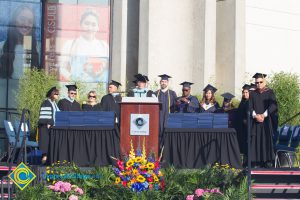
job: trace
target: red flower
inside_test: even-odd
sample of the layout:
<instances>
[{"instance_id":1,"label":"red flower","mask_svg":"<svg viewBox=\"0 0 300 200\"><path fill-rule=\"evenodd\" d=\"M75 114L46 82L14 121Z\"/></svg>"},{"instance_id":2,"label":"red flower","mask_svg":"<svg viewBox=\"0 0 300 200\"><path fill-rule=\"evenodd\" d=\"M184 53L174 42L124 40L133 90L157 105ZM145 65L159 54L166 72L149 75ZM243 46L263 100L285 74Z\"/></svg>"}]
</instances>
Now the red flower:
<instances>
[{"instance_id":1,"label":"red flower","mask_svg":"<svg viewBox=\"0 0 300 200\"><path fill-rule=\"evenodd\" d=\"M157 161L155 163L155 169L159 167L160 163L161 162Z\"/></svg>"},{"instance_id":2,"label":"red flower","mask_svg":"<svg viewBox=\"0 0 300 200\"><path fill-rule=\"evenodd\" d=\"M123 161L119 160L117 162L118 167L122 172L124 169L124 165Z\"/></svg>"},{"instance_id":3,"label":"red flower","mask_svg":"<svg viewBox=\"0 0 300 200\"><path fill-rule=\"evenodd\" d=\"M148 182L153 182L153 178L150 177L148 178L147 179Z\"/></svg>"},{"instance_id":4,"label":"red flower","mask_svg":"<svg viewBox=\"0 0 300 200\"><path fill-rule=\"evenodd\" d=\"M127 182L126 181L122 181L122 185L126 187L127 186Z\"/></svg>"}]
</instances>

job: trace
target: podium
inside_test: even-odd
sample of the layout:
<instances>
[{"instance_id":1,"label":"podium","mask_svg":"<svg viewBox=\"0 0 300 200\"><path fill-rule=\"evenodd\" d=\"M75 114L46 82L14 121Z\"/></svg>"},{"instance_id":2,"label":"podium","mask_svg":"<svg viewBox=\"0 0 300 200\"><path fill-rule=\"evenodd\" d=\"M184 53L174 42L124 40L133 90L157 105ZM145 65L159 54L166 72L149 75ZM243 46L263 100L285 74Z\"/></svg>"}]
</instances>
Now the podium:
<instances>
[{"instance_id":1,"label":"podium","mask_svg":"<svg viewBox=\"0 0 300 200\"><path fill-rule=\"evenodd\" d=\"M142 151L143 143L145 138L146 153L148 156L151 151L155 154L156 158L158 158L159 144L159 114L160 104L157 99L153 97L123 97L121 104L120 102L121 113L120 136L120 148L121 154L128 155L131 147L130 143L131 139L135 150L140 145Z\"/></svg>"}]
</instances>

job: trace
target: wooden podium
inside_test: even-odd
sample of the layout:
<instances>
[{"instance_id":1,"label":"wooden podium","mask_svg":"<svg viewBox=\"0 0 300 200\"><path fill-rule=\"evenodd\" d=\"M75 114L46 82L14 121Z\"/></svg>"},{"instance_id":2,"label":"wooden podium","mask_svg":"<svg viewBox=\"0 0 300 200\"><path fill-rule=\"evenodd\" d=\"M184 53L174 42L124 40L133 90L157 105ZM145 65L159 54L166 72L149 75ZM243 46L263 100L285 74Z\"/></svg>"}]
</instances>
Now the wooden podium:
<instances>
[{"instance_id":1,"label":"wooden podium","mask_svg":"<svg viewBox=\"0 0 300 200\"><path fill-rule=\"evenodd\" d=\"M158 158L159 144L159 110L160 102L149 102L150 98L152 99L152 97L144 98L126 97L127 101L122 101L120 104L121 109L120 144L121 155L128 155L130 151L130 142L132 139L133 146L135 151L139 144L142 150L144 138L145 138L146 153L148 157L150 152L155 153L156 158ZM132 126L136 126L135 124L140 118L135 116L141 116L142 119L145 113L148 118L144 121L145 127L149 126L149 135L133 135Z\"/></svg>"}]
</instances>

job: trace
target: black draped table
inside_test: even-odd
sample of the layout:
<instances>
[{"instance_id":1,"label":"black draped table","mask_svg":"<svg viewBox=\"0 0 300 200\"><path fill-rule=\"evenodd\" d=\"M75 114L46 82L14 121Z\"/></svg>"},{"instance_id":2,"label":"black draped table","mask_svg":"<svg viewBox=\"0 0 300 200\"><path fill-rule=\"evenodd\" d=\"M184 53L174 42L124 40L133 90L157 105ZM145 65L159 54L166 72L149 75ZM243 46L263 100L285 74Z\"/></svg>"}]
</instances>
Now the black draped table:
<instances>
[{"instance_id":1,"label":"black draped table","mask_svg":"<svg viewBox=\"0 0 300 200\"><path fill-rule=\"evenodd\" d=\"M196 128L190 129L184 129L171 128L165 129L164 136L164 158L168 164L171 164L177 167L184 168L199 168L211 164L218 162L220 164L228 164L233 167L237 168L241 168L240 152L237 138L235 129L230 128L226 129L202 129Z\"/></svg>"},{"instance_id":2,"label":"black draped table","mask_svg":"<svg viewBox=\"0 0 300 200\"><path fill-rule=\"evenodd\" d=\"M118 129L114 128L106 128L84 127L56 127L51 130L50 134L49 155L50 163L53 163L59 161L61 162L65 160L71 162L73 162L79 166L103 166L108 165L114 163L110 156L119 157L119 133Z\"/></svg>"}]
</instances>

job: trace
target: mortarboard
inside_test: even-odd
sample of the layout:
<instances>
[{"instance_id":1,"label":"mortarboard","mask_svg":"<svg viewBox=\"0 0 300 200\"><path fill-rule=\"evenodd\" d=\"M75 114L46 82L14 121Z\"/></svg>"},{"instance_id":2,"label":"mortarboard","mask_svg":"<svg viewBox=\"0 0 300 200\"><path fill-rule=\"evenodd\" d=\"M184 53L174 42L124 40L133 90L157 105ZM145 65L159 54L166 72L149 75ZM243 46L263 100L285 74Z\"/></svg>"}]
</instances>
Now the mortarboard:
<instances>
[{"instance_id":1,"label":"mortarboard","mask_svg":"<svg viewBox=\"0 0 300 200\"><path fill-rule=\"evenodd\" d=\"M172 77L166 74L163 74L158 76L158 77L161 77L161 80L168 80L169 78L173 78Z\"/></svg>"},{"instance_id":2,"label":"mortarboard","mask_svg":"<svg viewBox=\"0 0 300 200\"><path fill-rule=\"evenodd\" d=\"M246 84L241 88L244 90L248 90L252 87L250 85Z\"/></svg>"},{"instance_id":3,"label":"mortarboard","mask_svg":"<svg viewBox=\"0 0 300 200\"><path fill-rule=\"evenodd\" d=\"M144 75L143 75L147 82L148 80L149 82L149 80L148 76Z\"/></svg>"},{"instance_id":4,"label":"mortarboard","mask_svg":"<svg viewBox=\"0 0 300 200\"><path fill-rule=\"evenodd\" d=\"M57 90L56 86L53 87L47 92L46 97L50 97L52 92L55 90Z\"/></svg>"},{"instance_id":5,"label":"mortarboard","mask_svg":"<svg viewBox=\"0 0 300 200\"><path fill-rule=\"evenodd\" d=\"M268 75L261 73L257 73L255 74L254 74L252 78L257 78L255 79L260 78L264 78Z\"/></svg>"},{"instance_id":6,"label":"mortarboard","mask_svg":"<svg viewBox=\"0 0 300 200\"><path fill-rule=\"evenodd\" d=\"M227 92L223 94L220 96L224 97L224 101L227 101L225 100L229 101L233 98L236 97L230 93Z\"/></svg>"},{"instance_id":7,"label":"mortarboard","mask_svg":"<svg viewBox=\"0 0 300 200\"><path fill-rule=\"evenodd\" d=\"M217 91L217 90L218 89L213 86L209 84L203 89L203 91L207 92L205 91L211 90L213 94L214 93Z\"/></svg>"},{"instance_id":8,"label":"mortarboard","mask_svg":"<svg viewBox=\"0 0 300 200\"><path fill-rule=\"evenodd\" d=\"M254 83L251 83L250 86L250 90L256 90L257 87L256 86Z\"/></svg>"},{"instance_id":9,"label":"mortarboard","mask_svg":"<svg viewBox=\"0 0 300 200\"><path fill-rule=\"evenodd\" d=\"M195 84L190 82L185 81L180 84L181 86L182 84L183 88L186 87L190 88L192 84Z\"/></svg>"},{"instance_id":10,"label":"mortarboard","mask_svg":"<svg viewBox=\"0 0 300 200\"><path fill-rule=\"evenodd\" d=\"M109 84L109 85L113 85L117 87L118 88L120 86L122 86L119 82L112 80L111 81Z\"/></svg>"},{"instance_id":11,"label":"mortarboard","mask_svg":"<svg viewBox=\"0 0 300 200\"><path fill-rule=\"evenodd\" d=\"M137 82L142 81L140 82L145 82L146 84L147 80L146 77L141 74L138 74L133 76L135 77Z\"/></svg>"},{"instance_id":12,"label":"mortarboard","mask_svg":"<svg viewBox=\"0 0 300 200\"><path fill-rule=\"evenodd\" d=\"M66 86L68 89L68 91L76 91L77 90L77 86L75 85L66 85Z\"/></svg>"}]
</instances>

